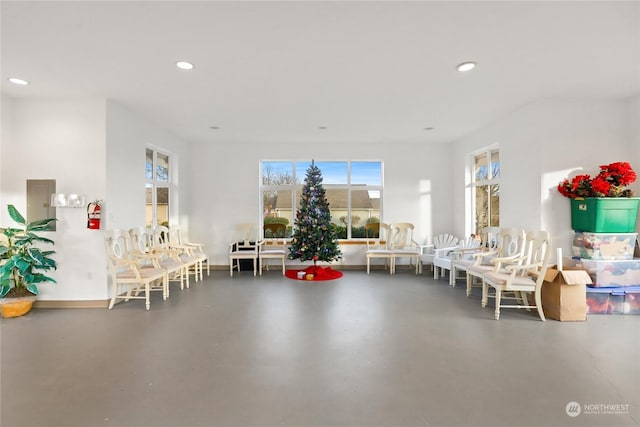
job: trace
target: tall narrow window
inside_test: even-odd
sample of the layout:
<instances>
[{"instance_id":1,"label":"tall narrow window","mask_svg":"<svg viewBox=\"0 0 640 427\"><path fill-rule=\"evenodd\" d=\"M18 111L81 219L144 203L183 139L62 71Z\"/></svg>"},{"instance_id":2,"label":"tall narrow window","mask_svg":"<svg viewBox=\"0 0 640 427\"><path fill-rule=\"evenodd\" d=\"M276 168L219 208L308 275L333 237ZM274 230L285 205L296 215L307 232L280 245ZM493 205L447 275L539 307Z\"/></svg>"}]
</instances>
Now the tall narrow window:
<instances>
[{"instance_id":1,"label":"tall narrow window","mask_svg":"<svg viewBox=\"0 0 640 427\"><path fill-rule=\"evenodd\" d=\"M146 158L145 173L146 181L145 185L146 191L146 227L153 227L156 225L169 225L170 187L170 158L168 154L160 152L152 148L146 148Z\"/></svg>"},{"instance_id":2,"label":"tall narrow window","mask_svg":"<svg viewBox=\"0 0 640 427\"><path fill-rule=\"evenodd\" d=\"M500 190L499 180L500 176L500 168L499 153L498 149L490 149L473 155L473 172L471 185L472 209L471 209L474 221L474 233L479 234L483 228L490 226L499 226L500 220L499 202Z\"/></svg>"},{"instance_id":3,"label":"tall narrow window","mask_svg":"<svg viewBox=\"0 0 640 427\"><path fill-rule=\"evenodd\" d=\"M337 229L338 237L342 239L357 238L364 238L364 228L367 223L380 221L381 216L382 182L382 162L376 161L320 161L315 163L322 173L323 183L330 209L333 223ZM291 236L295 215L307 169L311 163L310 161L262 161L261 166L261 198L264 223L281 222L287 224L287 236Z\"/></svg>"}]
</instances>

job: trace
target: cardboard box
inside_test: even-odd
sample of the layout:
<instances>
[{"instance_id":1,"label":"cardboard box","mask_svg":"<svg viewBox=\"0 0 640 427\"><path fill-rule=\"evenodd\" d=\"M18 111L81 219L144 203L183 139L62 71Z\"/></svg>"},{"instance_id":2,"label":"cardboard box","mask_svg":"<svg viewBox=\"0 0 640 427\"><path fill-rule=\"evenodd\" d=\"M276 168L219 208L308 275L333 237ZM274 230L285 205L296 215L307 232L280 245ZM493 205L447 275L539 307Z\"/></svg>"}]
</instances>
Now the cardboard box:
<instances>
[{"instance_id":1,"label":"cardboard box","mask_svg":"<svg viewBox=\"0 0 640 427\"><path fill-rule=\"evenodd\" d=\"M541 297L543 309L545 316L554 319L562 321L582 321L586 320L587 307L586 302L586 285L592 283L589 275L586 271L579 269L564 268L561 272L554 266L547 270L544 283L541 290Z\"/></svg>"}]
</instances>

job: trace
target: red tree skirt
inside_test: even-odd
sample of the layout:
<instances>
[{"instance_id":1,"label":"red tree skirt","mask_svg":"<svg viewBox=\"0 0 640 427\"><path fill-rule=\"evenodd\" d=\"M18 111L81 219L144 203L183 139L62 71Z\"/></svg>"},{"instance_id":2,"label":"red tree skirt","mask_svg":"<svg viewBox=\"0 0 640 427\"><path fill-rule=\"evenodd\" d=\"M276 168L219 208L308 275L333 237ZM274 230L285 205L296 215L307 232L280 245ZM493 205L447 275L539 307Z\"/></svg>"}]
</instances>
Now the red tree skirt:
<instances>
[{"instance_id":1,"label":"red tree skirt","mask_svg":"<svg viewBox=\"0 0 640 427\"><path fill-rule=\"evenodd\" d=\"M312 281L320 281L337 279L343 276L342 272L331 269L331 267L325 267L327 268L310 266L303 270L287 270L285 275L289 278L295 280L302 280L306 281L309 274L313 275ZM303 272L304 274L300 279L298 276L298 272Z\"/></svg>"}]
</instances>

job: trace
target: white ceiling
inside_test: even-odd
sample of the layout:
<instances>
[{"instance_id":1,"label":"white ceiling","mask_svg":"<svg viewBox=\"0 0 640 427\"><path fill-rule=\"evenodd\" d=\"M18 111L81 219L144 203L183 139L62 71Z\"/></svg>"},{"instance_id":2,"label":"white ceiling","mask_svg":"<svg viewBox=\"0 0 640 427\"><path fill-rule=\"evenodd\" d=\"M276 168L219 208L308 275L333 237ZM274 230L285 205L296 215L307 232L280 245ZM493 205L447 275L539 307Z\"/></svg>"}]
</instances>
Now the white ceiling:
<instances>
[{"instance_id":1,"label":"white ceiling","mask_svg":"<svg viewBox=\"0 0 640 427\"><path fill-rule=\"evenodd\" d=\"M70 2L1 1L1 53L2 93L15 98L66 97L104 97L116 100L188 141L214 143L248 141L268 143L287 142L448 142L470 133L528 102L553 97L624 98L640 94L640 2L620 2L350 2L216 2L212 1ZM457 73L456 65L469 59L479 64L471 73ZM176 69L175 60L187 59L197 66L190 72ZM22 87L7 82L8 76L26 79L32 84Z\"/></svg>"}]
</instances>

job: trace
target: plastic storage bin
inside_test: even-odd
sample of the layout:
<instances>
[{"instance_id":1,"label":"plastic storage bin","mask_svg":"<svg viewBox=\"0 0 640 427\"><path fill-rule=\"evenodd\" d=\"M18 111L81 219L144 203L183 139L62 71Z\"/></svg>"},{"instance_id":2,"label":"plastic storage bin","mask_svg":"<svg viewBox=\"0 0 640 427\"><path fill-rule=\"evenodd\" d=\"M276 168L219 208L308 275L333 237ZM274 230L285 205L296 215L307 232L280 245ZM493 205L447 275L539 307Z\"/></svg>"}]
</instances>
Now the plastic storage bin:
<instances>
[{"instance_id":1,"label":"plastic storage bin","mask_svg":"<svg viewBox=\"0 0 640 427\"><path fill-rule=\"evenodd\" d=\"M620 288L587 288L587 293L586 297L588 314L640 314L640 286L636 287Z\"/></svg>"},{"instance_id":2,"label":"plastic storage bin","mask_svg":"<svg viewBox=\"0 0 640 427\"><path fill-rule=\"evenodd\" d=\"M589 259L598 260L630 260L633 258L635 242L637 237L637 233L602 233L580 232L576 231L574 234L572 248L573 256Z\"/></svg>"},{"instance_id":3,"label":"plastic storage bin","mask_svg":"<svg viewBox=\"0 0 640 427\"><path fill-rule=\"evenodd\" d=\"M587 271L593 281L591 287L619 287L640 286L640 259L636 259L629 260L608 260L604 261L598 260L581 259L577 261L576 266Z\"/></svg>"},{"instance_id":4,"label":"plastic storage bin","mask_svg":"<svg viewBox=\"0 0 640 427\"><path fill-rule=\"evenodd\" d=\"M572 229L579 231L613 233L621 233L634 232L638 213L638 209L640 198L597 198L581 198L571 199L571 217Z\"/></svg>"}]
</instances>

